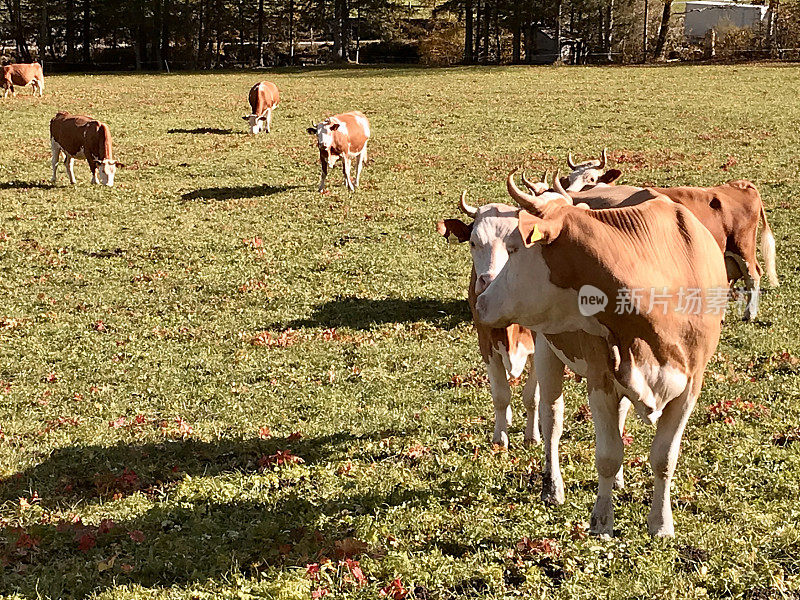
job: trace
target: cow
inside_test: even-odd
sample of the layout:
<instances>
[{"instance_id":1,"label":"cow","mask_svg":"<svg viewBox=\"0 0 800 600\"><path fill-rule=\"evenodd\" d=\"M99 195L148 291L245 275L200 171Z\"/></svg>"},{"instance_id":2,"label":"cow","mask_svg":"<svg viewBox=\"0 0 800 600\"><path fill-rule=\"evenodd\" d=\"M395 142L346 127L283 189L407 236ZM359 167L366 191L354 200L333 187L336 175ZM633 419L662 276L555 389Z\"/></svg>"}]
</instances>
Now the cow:
<instances>
[{"instance_id":1,"label":"cow","mask_svg":"<svg viewBox=\"0 0 800 600\"><path fill-rule=\"evenodd\" d=\"M459 209L472 219L472 223L465 223L459 219L446 219L437 223L437 231L451 243L461 243L469 241L473 261L468 292L468 301L478 337L480 353L487 369L495 414L493 443L507 448L509 443L508 428L512 422L510 377L519 377L525 369L526 364L530 366L528 379L522 391L522 399L527 415L524 437L526 444L538 444L540 440L536 377L533 365L534 337L531 331L516 324L501 328L488 327L475 320L475 305L477 298L498 274L510 254L518 250L523 244L517 225L518 208L505 204L488 204L477 208L466 204L466 190L459 201Z\"/></svg>"},{"instance_id":2,"label":"cow","mask_svg":"<svg viewBox=\"0 0 800 600\"><path fill-rule=\"evenodd\" d=\"M727 280L723 257L711 233L685 208L662 195L635 206L595 211L576 206L569 193L556 191L531 196L516 187L513 170L506 179L510 197L529 209L519 211L518 224L523 246L508 257L506 265L476 301L477 320L490 327L504 327L516 322L537 332L535 360L542 410L542 434L545 444L544 489L551 491L551 502L564 502L563 482L558 461L558 442L563 427L562 362L586 379L589 401L595 425L598 492L591 519L591 532L603 536L612 536L614 519L612 492L624 455L619 426L620 405L627 397L645 423L657 424L649 458L654 475L653 503L647 520L649 534L662 537L675 535L669 488L677 462L682 433L701 390L705 367L717 346L727 297ZM595 298L596 303L580 302L580 298ZM548 405L555 418L545 418ZM614 310L608 301L618 300Z\"/></svg>"},{"instance_id":3,"label":"cow","mask_svg":"<svg viewBox=\"0 0 800 600\"><path fill-rule=\"evenodd\" d=\"M318 191L324 192L328 169L334 167L337 160L342 159L345 184L351 192L359 185L361 171L367 156L367 144L371 134L369 122L363 113L356 111L329 116L321 122L308 128L307 133L316 136L319 152L321 168L321 176ZM355 157L357 161L355 186L350 177L351 162Z\"/></svg>"},{"instance_id":4,"label":"cow","mask_svg":"<svg viewBox=\"0 0 800 600\"><path fill-rule=\"evenodd\" d=\"M38 90L40 98L43 94L44 84L44 78L41 64L37 63L17 63L19 64L3 65L2 84L4 91L4 98L10 93L16 97L16 92L14 86L25 86L29 84L32 86L34 96Z\"/></svg>"},{"instance_id":5,"label":"cow","mask_svg":"<svg viewBox=\"0 0 800 600\"><path fill-rule=\"evenodd\" d=\"M743 279L747 301L742 319L749 322L757 317L762 270L756 255L759 221L762 227L761 238L761 249L768 278L773 288L779 285L776 267L775 239L767 220L763 201L755 185L748 180L736 180L712 187L656 187L650 188L656 193L665 195L673 201L685 206L709 229L721 250L725 253L726 267L730 284ZM585 202L592 208L604 208L620 205L609 200L615 193L610 189L601 191L589 183L595 173L586 180L586 172L575 169L569 176L576 175L583 186L573 197L578 201ZM621 174L617 169L600 175L601 180L617 179ZM616 196L624 198L628 205L634 201L624 193ZM567 163L575 167L570 155ZM592 194L596 189L600 195Z\"/></svg>"},{"instance_id":6,"label":"cow","mask_svg":"<svg viewBox=\"0 0 800 600\"><path fill-rule=\"evenodd\" d=\"M609 185L622 175L621 171L614 169L610 169L604 172L607 161L607 150L605 147L602 152L600 160L591 160L580 163L575 163L572 158L571 151L568 155L567 162L571 172L561 182L562 186L569 192L576 192L599 185Z\"/></svg>"},{"instance_id":7,"label":"cow","mask_svg":"<svg viewBox=\"0 0 800 600\"><path fill-rule=\"evenodd\" d=\"M55 183L59 158L64 154L64 162L70 183L75 185L75 177L73 171L73 161L77 158L86 158L92 173L92 184L98 183L112 188L117 166L123 166L113 158L112 141L108 125L87 116L71 114L60 110L50 122L52 161L52 182Z\"/></svg>"},{"instance_id":8,"label":"cow","mask_svg":"<svg viewBox=\"0 0 800 600\"><path fill-rule=\"evenodd\" d=\"M278 106L280 98L279 91L276 85L268 81L263 81L254 85L250 90L248 99L251 107L251 114L242 117L242 119L248 122L251 134L257 134L265 129L267 133L271 132L272 111Z\"/></svg>"}]
</instances>

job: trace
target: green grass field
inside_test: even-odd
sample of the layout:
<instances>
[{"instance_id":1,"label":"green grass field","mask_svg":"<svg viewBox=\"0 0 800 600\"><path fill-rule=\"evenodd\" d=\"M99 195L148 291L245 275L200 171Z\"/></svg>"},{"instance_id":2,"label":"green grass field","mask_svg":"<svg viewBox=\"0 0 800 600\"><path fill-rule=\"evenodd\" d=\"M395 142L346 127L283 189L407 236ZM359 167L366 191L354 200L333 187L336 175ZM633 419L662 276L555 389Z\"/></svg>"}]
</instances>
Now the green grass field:
<instances>
[{"instance_id":1,"label":"green grass field","mask_svg":"<svg viewBox=\"0 0 800 600\"><path fill-rule=\"evenodd\" d=\"M0 594L5 598L305 598L324 597L449 599L454 598L800 598L800 277L798 148L800 143L800 68L795 65L655 68L502 68L325 70L300 72L48 76L43 100L25 91L0 103L4 126L0 165ZM469 270L468 248L449 246L434 232L437 219L457 216L458 194L468 188L471 202L506 201L504 176L517 163L537 171L564 165L565 154L597 155L604 145L628 183L713 185L734 178L751 178L762 192L777 242L780 289L766 291L757 323L743 325L733 304L699 404L686 432L673 490L677 537L667 541L648 538L646 524L652 480L646 458L653 430L630 416L625 490L616 495L616 538L607 541L585 536L596 488L592 423L584 418L585 386L569 380L562 452L567 502L553 509L539 502L541 449L522 447L522 407L517 396L510 452L492 450L492 407L465 299ZM77 185L69 187L61 165L58 184L51 187L48 121L58 108L89 114L111 125L117 158L125 163L112 190L90 185L86 162L76 162ZM317 194L318 157L305 128L323 115L359 109L371 118L370 158L356 194L346 193L340 169L328 179L329 195ZM246 136L247 89L264 77L276 82L283 96L270 135Z\"/></svg>"}]
</instances>

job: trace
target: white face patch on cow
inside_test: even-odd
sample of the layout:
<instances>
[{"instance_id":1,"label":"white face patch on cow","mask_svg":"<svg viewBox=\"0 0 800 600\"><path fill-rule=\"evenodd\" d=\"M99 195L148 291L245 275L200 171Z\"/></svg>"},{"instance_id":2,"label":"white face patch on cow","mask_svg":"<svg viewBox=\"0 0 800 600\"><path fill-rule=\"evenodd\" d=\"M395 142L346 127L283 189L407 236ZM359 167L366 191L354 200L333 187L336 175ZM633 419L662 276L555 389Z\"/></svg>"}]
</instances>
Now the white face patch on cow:
<instances>
[{"instance_id":1,"label":"white face patch on cow","mask_svg":"<svg viewBox=\"0 0 800 600\"><path fill-rule=\"evenodd\" d=\"M245 118L247 118L250 129L250 134L258 134L265 128L266 118L265 116L260 116L252 114Z\"/></svg>"},{"instance_id":2,"label":"white face patch on cow","mask_svg":"<svg viewBox=\"0 0 800 600\"><path fill-rule=\"evenodd\" d=\"M470 239L470 249L476 274L476 281L475 290L477 294L482 293L498 275L505 265L510 255L522 248L522 239L518 227L518 209L509 205L501 204L488 204L481 207L476 214Z\"/></svg>"},{"instance_id":3,"label":"white face patch on cow","mask_svg":"<svg viewBox=\"0 0 800 600\"><path fill-rule=\"evenodd\" d=\"M113 188L116 169L116 161L109 159L97 162L97 176L100 184Z\"/></svg>"},{"instance_id":4,"label":"white face patch on cow","mask_svg":"<svg viewBox=\"0 0 800 600\"><path fill-rule=\"evenodd\" d=\"M565 191L572 192L582 191L585 187L592 187L597 185L599 178L603 175L603 171L599 168L600 162L595 160L591 160L577 165L568 176L569 184Z\"/></svg>"}]
</instances>

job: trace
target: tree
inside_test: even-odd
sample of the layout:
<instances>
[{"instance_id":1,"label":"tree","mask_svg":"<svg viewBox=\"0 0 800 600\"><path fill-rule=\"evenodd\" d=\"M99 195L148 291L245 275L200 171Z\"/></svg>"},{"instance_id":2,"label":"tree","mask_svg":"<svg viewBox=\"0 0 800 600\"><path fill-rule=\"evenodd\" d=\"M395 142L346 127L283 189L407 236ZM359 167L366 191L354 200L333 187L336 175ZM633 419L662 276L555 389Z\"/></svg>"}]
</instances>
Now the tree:
<instances>
[{"instance_id":1,"label":"tree","mask_svg":"<svg viewBox=\"0 0 800 600\"><path fill-rule=\"evenodd\" d=\"M654 46L653 57L656 60L662 60L664 57L664 50L669 27L669 23L671 16L671 12L673 0L665 0L661 21L655 47Z\"/></svg>"}]
</instances>

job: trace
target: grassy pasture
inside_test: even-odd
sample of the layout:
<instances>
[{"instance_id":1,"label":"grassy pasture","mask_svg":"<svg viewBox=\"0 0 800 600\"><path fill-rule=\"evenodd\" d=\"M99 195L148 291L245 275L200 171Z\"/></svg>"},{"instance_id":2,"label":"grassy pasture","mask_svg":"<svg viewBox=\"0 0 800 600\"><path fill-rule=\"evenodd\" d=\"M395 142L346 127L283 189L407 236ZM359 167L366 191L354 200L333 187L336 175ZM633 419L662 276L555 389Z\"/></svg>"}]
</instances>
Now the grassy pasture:
<instances>
[{"instance_id":1,"label":"grassy pasture","mask_svg":"<svg viewBox=\"0 0 800 600\"><path fill-rule=\"evenodd\" d=\"M752 65L738 67L410 69L208 74L52 76L42 100L25 90L0 104L4 124L0 160L0 593L7 598L312 598L312 593L357 598L398 597L432 598L797 598L800 593L800 337L797 150L800 146L800 67ZM585 386L568 380L563 455L567 502L560 508L539 503L541 450L522 448L520 401L509 453L491 450L492 408L465 301L469 250L444 244L433 229L438 218L457 216L457 194L466 187L473 203L504 200L503 176L519 162L538 170L562 164L567 152L596 155L604 145L629 183L711 185L734 178L751 178L761 190L778 244L781 287L764 295L758 322L742 325L733 306L698 406L686 432L673 490L677 538L652 541L645 531L652 479L646 461L652 430L630 417L625 490L616 495L616 538L604 542L584 535L595 494L592 424L584 418ZM87 113L110 123L122 169L112 190L91 186L85 161L76 163L77 186L68 187L62 164L57 186L50 186L48 122L57 109ZM339 170L328 179L329 195L317 194L318 160L305 129L311 120L353 108L368 114L374 133L360 190L347 194ZM271 135L245 135L246 91L262 77L276 82L283 96Z\"/></svg>"}]
</instances>

